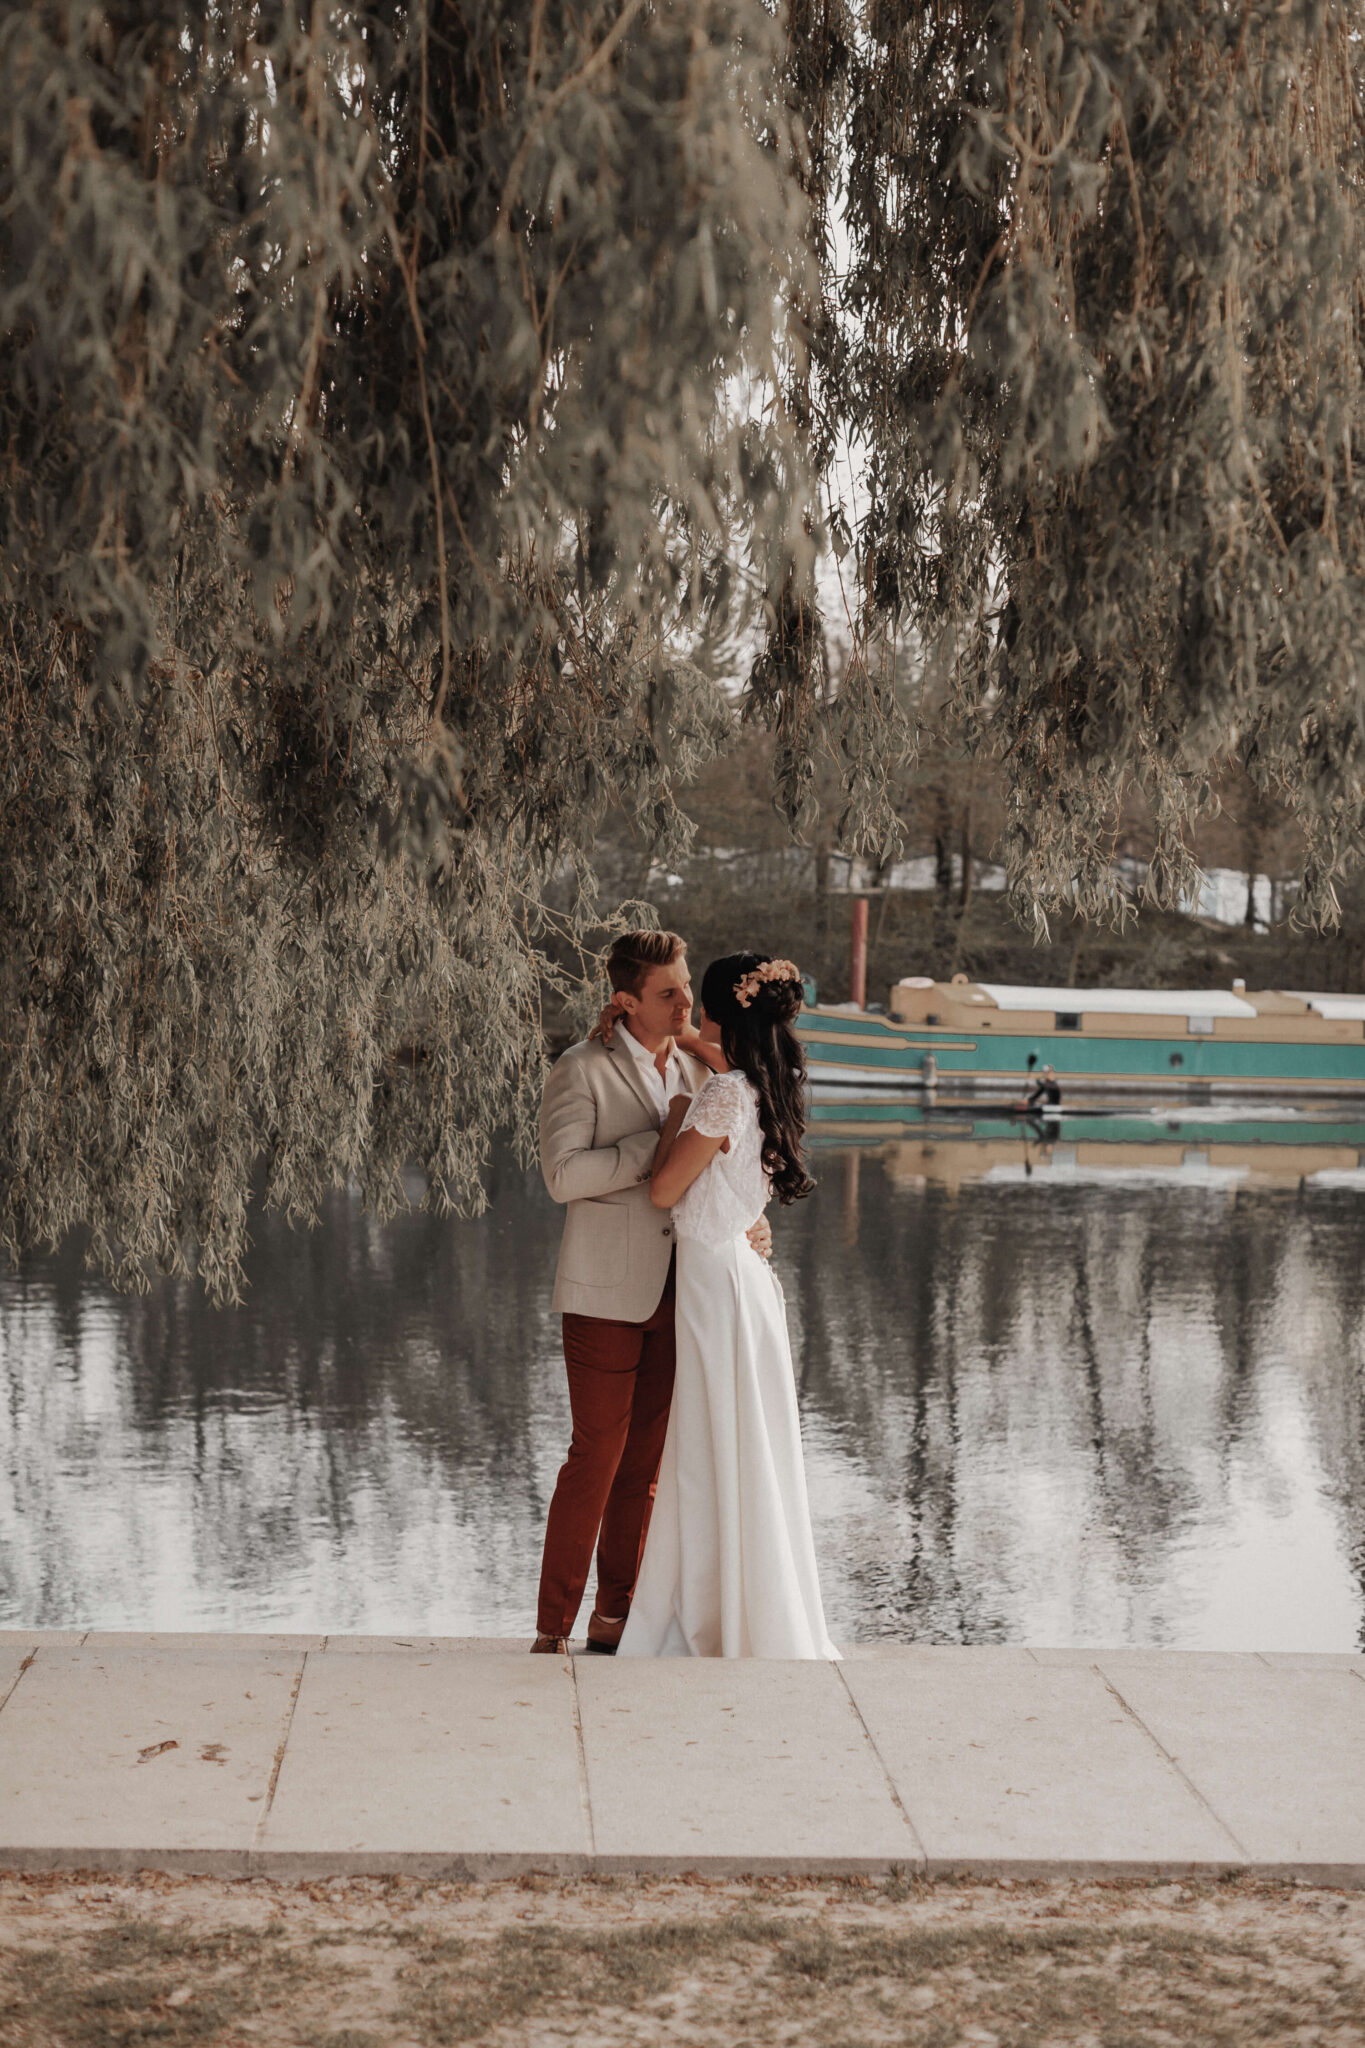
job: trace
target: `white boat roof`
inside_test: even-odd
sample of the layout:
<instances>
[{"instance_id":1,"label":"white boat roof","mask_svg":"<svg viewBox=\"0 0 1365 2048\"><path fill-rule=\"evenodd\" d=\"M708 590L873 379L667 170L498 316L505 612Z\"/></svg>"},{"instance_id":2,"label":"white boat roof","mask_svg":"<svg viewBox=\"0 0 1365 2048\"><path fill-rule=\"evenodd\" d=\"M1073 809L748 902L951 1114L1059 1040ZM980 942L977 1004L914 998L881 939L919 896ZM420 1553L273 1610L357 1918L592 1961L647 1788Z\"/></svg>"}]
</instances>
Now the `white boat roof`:
<instances>
[{"instance_id":1,"label":"white boat roof","mask_svg":"<svg viewBox=\"0 0 1365 2048\"><path fill-rule=\"evenodd\" d=\"M1365 995L1340 994L1292 991L1282 992L1306 1003L1308 1007L1327 1020L1348 1021L1365 1021Z\"/></svg>"},{"instance_id":2,"label":"white boat roof","mask_svg":"<svg viewBox=\"0 0 1365 2048\"><path fill-rule=\"evenodd\" d=\"M1254 1019L1259 1012L1243 998L1225 990L1137 990L1057 988L981 983L975 984L1003 1011L1055 1011L1164 1016L1241 1018ZM1365 1006L1357 1013L1365 1018Z\"/></svg>"}]
</instances>

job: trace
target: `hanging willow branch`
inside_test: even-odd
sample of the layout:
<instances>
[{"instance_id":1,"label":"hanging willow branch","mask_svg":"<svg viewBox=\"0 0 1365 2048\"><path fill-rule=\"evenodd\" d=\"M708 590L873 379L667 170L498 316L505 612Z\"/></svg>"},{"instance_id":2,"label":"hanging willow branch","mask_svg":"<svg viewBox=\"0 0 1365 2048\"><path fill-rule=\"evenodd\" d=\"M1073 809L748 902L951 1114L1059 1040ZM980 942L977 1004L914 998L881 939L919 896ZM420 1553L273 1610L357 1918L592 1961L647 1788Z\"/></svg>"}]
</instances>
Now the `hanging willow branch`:
<instances>
[{"instance_id":1,"label":"hanging willow branch","mask_svg":"<svg viewBox=\"0 0 1365 2048\"><path fill-rule=\"evenodd\" d=\"M932 7L875 0L829 45L826 15L800 16L793 65L822 123L832 103L850 108L837 202L843 258L822 295L838 316L813 323L815 418L839 422L859 475L857 643L866 649L911 626L956 680L959 713L1004 759L1011 811L1005 851L1021 908L1041 918L1051 904L1112 911L1111 821L1129 783L1145 788L1161 832L1152 884L1169 896L1189 880L1186 826L1208 804L1218 764L1237 759L1298 817L1311 852L1302 909L1319 920L1333 916L1332 880L1365 850L1365 523L1362 519L1365 55L1356 8L1328 0L1082 0L948 0Z\"/></svg>"},{"instance_id":2,"label":"hanging willow branch","mask_svg":"<svg viewBox=\"0 0 1365 2048\"><path fill-rule=\"evenodd\" d=\"M418 1163L437 1207L476 1204L491 1132L533 1113L541 1073L541 991L564 980L545 950L545 889L577 872L577 909L559 935L580 947L601 918L587 856L608 803L623 802L665 848L686 843L675 791L727 729L726 701L688 657L693 639L720 630L718 562L744 556L748 588L780 577L800 486L784 417L736 418L731 393L776 380L785 252L799 247L777 29L753 0L554 5L102 7L72 1L0 10L0 641L6 674L0 705L0 1234L13 1250L87 1223L97 1257L124 1282L193 1260L215 1294L238 1287L252 1174L293 1218L313 1218L328 1187L352 1176L381 1217L403 1200L400 1169Z\"/></svg>"}]
</instances>

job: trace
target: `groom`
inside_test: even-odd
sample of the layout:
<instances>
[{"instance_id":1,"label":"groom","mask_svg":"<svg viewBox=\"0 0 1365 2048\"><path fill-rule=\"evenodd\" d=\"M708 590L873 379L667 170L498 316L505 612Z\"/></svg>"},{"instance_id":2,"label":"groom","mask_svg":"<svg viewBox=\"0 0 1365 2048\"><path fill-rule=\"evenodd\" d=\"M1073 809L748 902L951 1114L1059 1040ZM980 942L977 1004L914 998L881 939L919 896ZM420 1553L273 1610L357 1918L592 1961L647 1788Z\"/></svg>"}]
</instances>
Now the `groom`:
<instances>
[{"instance_id":1,"label":"groom","mask_svg":"<svg viewBox=\"0 0 1365 2048\"><path fill-rule=\"evenodd\" d=\"M603 1033L571 1047L554 1066L546 1083L541 1116L541 1164L550 1195L568 1206L552 1305L562 1313L573 1435L549 1510L540 1582L535 1653L565 1652L597 1547L597 1594L586 1634L590 1653L614 1654L626 1621L649 1519L668 1420L674 1377L674 1262L671 1218L651 1205L648 1186L657 1143L671 1097L696 1093L708 1070L676 1043L690 1024L693 1001L683 940L671 931L634 931L617 938L606 965L614 1002ZM765 1256L771 1238L765 1220L749 1236Z\"/></svg>"}]
</instances>

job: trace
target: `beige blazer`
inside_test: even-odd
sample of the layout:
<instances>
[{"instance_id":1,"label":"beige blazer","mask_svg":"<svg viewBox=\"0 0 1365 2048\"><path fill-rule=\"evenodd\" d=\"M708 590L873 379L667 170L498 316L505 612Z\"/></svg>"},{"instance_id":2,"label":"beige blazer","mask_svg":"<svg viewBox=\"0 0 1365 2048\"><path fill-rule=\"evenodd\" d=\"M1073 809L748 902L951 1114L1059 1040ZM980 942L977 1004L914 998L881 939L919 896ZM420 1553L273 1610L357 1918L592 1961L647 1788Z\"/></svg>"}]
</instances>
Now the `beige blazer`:
<instances>
[{"instance_id":1,"label":"beige blazer","mask_svg":"<svg viewBox=\"0 0 1365 2048\"><path fill-rule=\"evenodd\" d=\"M545 1085L541 1117L541 1160L545 1182L553 1200L568 1205L552 1301L554 1310L638 1323L651 1315L662 1294L673 1246L671 1216L650 1204L648 1185L659 1133L656 1106L631 1054L618 1042L609 1049L598 1039L573 1045L554 1065ZM696 1093L708 1070L685 1053L678 1053L685 1093Z\"/></svg>"}]
</instances>

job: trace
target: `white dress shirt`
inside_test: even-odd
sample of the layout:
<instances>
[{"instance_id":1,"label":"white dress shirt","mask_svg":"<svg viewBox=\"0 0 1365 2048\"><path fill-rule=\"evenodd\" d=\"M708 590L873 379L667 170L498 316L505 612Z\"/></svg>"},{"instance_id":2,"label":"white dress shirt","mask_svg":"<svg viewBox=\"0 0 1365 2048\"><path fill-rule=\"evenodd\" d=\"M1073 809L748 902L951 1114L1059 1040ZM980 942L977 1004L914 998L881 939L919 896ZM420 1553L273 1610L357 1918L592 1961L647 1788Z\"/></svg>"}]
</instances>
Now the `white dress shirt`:
<instances>
[{"instance_id":1,"label":"white dress shirt","mask_svg":"<svg viewBox=\"0 0 1365 2048\"><path fill-rule=\"evenodd\" d=\"M686 1092L687 1082L675 1048L670 1053L665 1073L661 1076L654 1055L636 1037L622 1020L617 1024L614 1036L622 1041L636 1062L648 1086L661 1130L666 1120L669 1099L677 1093Z\"/></svg>"}]
</instances>

